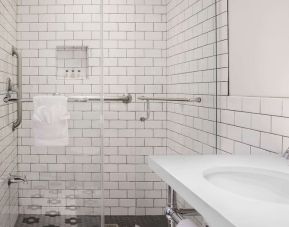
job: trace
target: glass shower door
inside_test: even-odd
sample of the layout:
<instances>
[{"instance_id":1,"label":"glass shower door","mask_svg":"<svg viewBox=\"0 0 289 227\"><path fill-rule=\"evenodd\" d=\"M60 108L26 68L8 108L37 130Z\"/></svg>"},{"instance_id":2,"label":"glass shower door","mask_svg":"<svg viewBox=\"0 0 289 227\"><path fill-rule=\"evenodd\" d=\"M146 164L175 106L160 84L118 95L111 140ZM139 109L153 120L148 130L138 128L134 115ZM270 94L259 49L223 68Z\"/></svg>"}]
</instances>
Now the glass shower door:
<instances>
[{"instance_id":1,"label":"glass shower door","mask_svg":"<svg viewBox=\"0 0 289 227\"><path fill-rule=\"evenodd\" d=\"M167 226L167 222L163 214L163 208L167 206L167 185L155 174L150 169L147 164L148 156L159 155L193 155L211 153L216 153L216 91L217 87L216 78L216 1L177 1L173 0L165 1L104 1L103 30L103 71L104 95L121 95L130 93L133 99L132 103L127 104L112 102L104 104L103 152L104 156L104 209L106 217L106 223L113 224L123 223L134 224L144 227L148 225ZM140 96L159 98L164 99L158 101L152 100L149 105L150 113L146 113L148 109L147 102ZM182 98L188 101L169 101L165 98ZM180 206L187 206L180 198ZM190 101L200 97L201 102Z\"/></svg>"},{"instance_id":2,"label":"glass shower door","mask_svg":"<svg viewBox=\"0 0 289 227\"><path fill-rule=\"evenodd\" d=\"M142 227L153 223L158 224L166 203L166 187L149 169L146 163L148 155L157 154L166 154L166 104L160 103L152 103L151 107L153 111L151 118L144 122L140 121L140 117L146 117L146 107L145 102L137 99L142 95L166 97L166 5L165 1L105 1L104 12L104 91L104 95L115 95L132 94L132 103L126 104L113 102L104 104L104 191L106 224L122 224L126 226L133 226L138 225Z\"/></svg>"},{"instance_id":3,"label":"glass shower door","mask_svg":"<svg viewBox=\"0 0 289 227\"><path fill-rule=\"evenodd\" d=\"M19 146L18 157L20 174L27 176L28 184L20 185L19 198L20 211L25 222L38 221L46 225L73 225L93 223L100 227L103 212L102 193L102 112L103 108L102 61L102 35L101 31L102 9L101 1L67 1L40 1L27 2L23 1L20 6L36 9L32 11L20 11L19 26L26 24L27 18L31 18L31 25L36 31L31 35L24 38L20 35L19 43L28 43L28 45L20 45L18 50L22 52L23 69L23 99L31 99L35 96L44 95L54 96L55 93L69 97L68 110L70 114L69 125L69 144L65 146L49 146L43 147L35 146L31 124L31 118L33 111L33 104L29 102L23 102L23 121L19 133ZM46 15L37 9L46 9ZM36 30L45 27L48 31Z\"/></svg>"},{"instance_id":4,"label":"glass shower door","mask_svg":"<svg viewBox=\"0 0 289 227\"><path fill-rule=\"evenodd\" d=\"M216 76L217 72L216 37L217 32L216 25L216 1L212 0L188 1L180 1L170 0L163 4L165 8L159 18L164 20L150 22L154 25L149 37L145 36L147 41L153 41L154 55L150 55L152 64L145 67L145 72L142 82L145 91L137 96L143 95L147 97L164 98L160 101L150 100L150 111L149 120L139 121L139 117L136 118L136 141L142 141L135 150L136 162L136 209L138 215L156 219L154 223L159 222L158 226L166 226L167 222L163 218L163 208L168 205L167 196L168 196L167 185L155 174L151 171L147 164L148 156L191 155L216 154L217 148L216 132L217 128L217 85ZM192 208L182 199L181 195L177 195L177 208ZM137 100L142 107L140 113L144 116L148 116L145 111L147 107L145 101ZM164 30L158 24L166 23ZM182 101L170 101L178 98L183 99ZM156 18L159 11L153 11ZM164 60L164 64L155 64ZM156 7L149 4L145 7ZM162 33L164 39L159 39ZM141 60L146 61L148 56ZM200 217L195 222L200 222Z\"/></svg>"}]
</instances>

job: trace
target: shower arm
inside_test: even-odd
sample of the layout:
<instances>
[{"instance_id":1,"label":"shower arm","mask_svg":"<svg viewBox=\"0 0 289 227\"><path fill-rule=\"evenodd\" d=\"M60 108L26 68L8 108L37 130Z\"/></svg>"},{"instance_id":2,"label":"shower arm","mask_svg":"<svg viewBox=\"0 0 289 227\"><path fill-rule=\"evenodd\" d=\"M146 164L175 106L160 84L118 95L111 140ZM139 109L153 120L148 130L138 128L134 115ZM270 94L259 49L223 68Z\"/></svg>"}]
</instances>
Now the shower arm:
<instances>
[{"instance_id":1,"label":"shower arm","mask_svg":"<svg viewBox=\"0 0 289 227\"><path fill-rule=\"evenodd\" d=\"M17 51L15 47L12 47L12 56L16 56L17 60L17 87L16 91L17 95L17 117L16 122L15 120L12 125L12 129L14 132L16 128L21 124L22 120L22 101L21 103L22 95L22 85L21 68L21 57L19 53Z\"/></svg>"}]
</instances>

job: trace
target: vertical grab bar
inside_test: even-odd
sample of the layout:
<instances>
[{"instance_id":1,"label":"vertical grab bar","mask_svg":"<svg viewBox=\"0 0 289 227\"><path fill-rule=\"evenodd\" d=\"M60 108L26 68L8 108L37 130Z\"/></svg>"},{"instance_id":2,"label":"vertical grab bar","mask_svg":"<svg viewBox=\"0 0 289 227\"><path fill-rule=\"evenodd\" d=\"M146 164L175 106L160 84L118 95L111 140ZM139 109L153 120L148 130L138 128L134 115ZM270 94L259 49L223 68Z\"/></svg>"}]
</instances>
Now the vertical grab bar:
<instances>
[{"instance_id":1,"label":"vertical grab bar","mask_svg":"<svg viewBox=\"0 0 289 227\"><path fill-rule=\"evenodd\" d=\"M16 121L14 121L12 126L12 130L15 131L16 128L21 124L22 120L22 101L21 103L22 97L22 85L21 68L21 62L20 55L17 51L15 47L12 47L12 56L16 56L17 60L17 86L17 92L16 90L17 96L17 117Z\"/></svg>"}]
</instances>

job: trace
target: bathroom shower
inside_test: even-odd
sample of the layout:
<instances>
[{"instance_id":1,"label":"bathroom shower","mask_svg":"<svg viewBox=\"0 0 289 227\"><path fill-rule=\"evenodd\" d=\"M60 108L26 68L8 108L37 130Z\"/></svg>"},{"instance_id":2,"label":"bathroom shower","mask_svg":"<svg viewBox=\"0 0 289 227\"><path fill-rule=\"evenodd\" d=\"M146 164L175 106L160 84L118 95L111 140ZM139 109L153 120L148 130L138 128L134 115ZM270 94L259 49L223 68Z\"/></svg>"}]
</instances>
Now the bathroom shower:
<instances>
[{"instance_id":1,"label":"bathroom shower","mask_svg":"<svg viewBox=\"0 0 289 227\"><path fill-rule=\"evenodd\" d=\"M201 0L191 1L165 0L51 0L0 0L0 74L2 79L0 83L1 94L0 119L1 126L0 171L4 183L0 187L3 192L0 196L0 213L1 227L47 227L74 226L97 227L160 227L175 226L188 218L193 220L188 225L206 226L198 212L187 206L181 195L175 195L173 204L166 183L150 169L147 163L149 156L217 153L217 87L225 83L225 78L217 84L217 67L225 69L217 64L217 33L227 26L225 22L217 29L217 18L227 12L217 7L222 1ZM170 216L176 212L179 218L175 220ZM166 206L170 209L170 213L163 213Z\"/></svg>"}]
</instances>

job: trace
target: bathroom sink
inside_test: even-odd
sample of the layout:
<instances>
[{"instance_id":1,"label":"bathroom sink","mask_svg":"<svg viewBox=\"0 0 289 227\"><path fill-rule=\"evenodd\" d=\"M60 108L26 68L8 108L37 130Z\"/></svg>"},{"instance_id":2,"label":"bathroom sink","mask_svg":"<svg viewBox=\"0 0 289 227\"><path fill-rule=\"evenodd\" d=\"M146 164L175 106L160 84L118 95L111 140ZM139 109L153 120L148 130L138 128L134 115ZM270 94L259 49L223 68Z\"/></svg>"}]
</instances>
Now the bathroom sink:
<instances>
[{"instance_id":1,"label":"bathroom sink","mask_svg":"<svg viewBox=\"0 0 289 227\"><path fill-rule=\"evenodd\" d=\"M210 227L257 227L255 226L270 227L274 226L283 227L289 227L289 221L288 215L289 209L289 171L288 160L278 156L260 155L185 155L177 155L175 156L155 156L149 157L148 162L151 169L155 172L183 198L190 206L195 208L203 217Z\"/></svg>"},{"instance_id":2,"label":"bathroom sink","mask_svg":"<svg viewBox=\"0 0 289 227\"><path fill-rule=\"evenodd\" d=\"M258 200L266 202L276 203L283 204L289 204L289 174L263 169L254 168L234 167L221 167L219 168L212 168L204 171L204 176L206 180L217 187L235 194L252 199Z\"/></svg>"}]
</instances>

